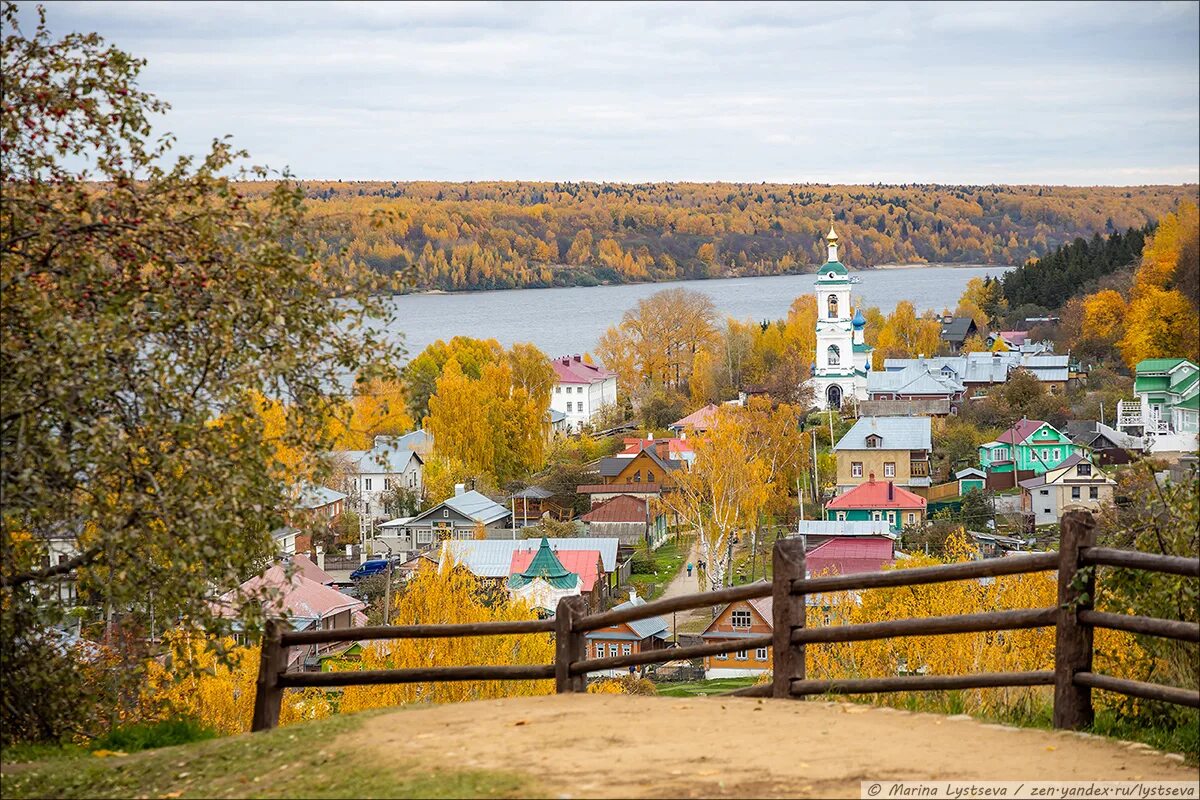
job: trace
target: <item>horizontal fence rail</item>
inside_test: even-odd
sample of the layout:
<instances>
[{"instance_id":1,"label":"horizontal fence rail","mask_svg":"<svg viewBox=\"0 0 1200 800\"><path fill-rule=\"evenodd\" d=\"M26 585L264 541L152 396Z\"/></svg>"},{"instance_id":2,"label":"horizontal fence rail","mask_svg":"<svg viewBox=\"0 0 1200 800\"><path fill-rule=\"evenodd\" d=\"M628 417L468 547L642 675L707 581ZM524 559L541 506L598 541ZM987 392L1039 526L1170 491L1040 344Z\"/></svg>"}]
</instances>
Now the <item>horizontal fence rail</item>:
<instances>
[{"instance_id":1,"label":"horizontal fence rail","mask_svg":"<svg viewBox=\"0 0 1200 800\"><path fill-rule=\"evenodd\" d=\"M1092 673L1092 633L1099 628L1200 643L1200 623L1097 611L1092 607L1096 580L1094 565L1200 578L1200 560L1097 547L1092 514L1073 510L1062 517L1059 552L1034 553L955 564L808 578L802 539L781 539L775 543L773 580L655 601L625 608L586 615L583 597L562 598L552 619L478 623L382 626L331 630L289 631L284 623L269 620L262 647L252 731L277 726L283 691L295 688L486 680L554 680L559 693L585 692L588 674L673 661L770 648L774 662L770 681L720 694L735 697L788 697L1043 686L1054 686L1054 726L1074 730L1092 724L1092 689L1200 708L1200 692ZM901 675L839 679L809 679L805 674L805 648L812 645L917 636L946 635L1055 627L1055 670L954 675ZM842 625L807 627L808 596L827 593L910 586L1052 571L1057 571L1057 607L1009 610ZM335 642L540 634L554 634L554 664L438 666L387 670L315 672L287 672L289 648ZM587 633L674 612L711 608L763 597L773 597L772 632L683 647L653 649L611 657L586 658Z\"/></svg>"},{"instance_id":2,"label":"horizontal fence rail","mask_svg":"<svg viewBox=\"0 0 1200 800\"><path fill-rule=\"evenodd\" d=\"M1116 614L1091 610L1079 611L1077 616L1081 623L1095 627L1174 639L1195 643L1200 642L1200 623L1194 623L1141 616Z\"/></svg>"},{"instance_id":3,"label":"horizontal fence rail","mask_svg":"<svg viewBox=\"0 0 1200 800\"><path fill-rule=\"evenodd\" d=\"M283 632L282 644L286 646L346 641L351 635L357 641L420 638L470 637L554 632L554 619L478 623L387 626L366 626L358 628Z\"/></svg>"},{"instance_id":4,"label":"horizontal fence rail","mask_svg":"<svg viewBox=\"0 0 1200 800\"><path fill-rule=\"evenodd\" d=\"M1080 557L1080 564L1130 568L1191 577L1200 577L1200 559L1098 547L1088 547L1081 550Z\"/></svg>"},{"instance_id":5,"label":"horizontal fence rail","mask_svg":"<svg viewBox=\"0 0 1200 800\"><path fill-rule=\"evenodd\" d=\"M551 679L555 677L555 668L553 664L545 665L518 665L411 668L407 669L286 673L279 676L278 685L282 688L313 687L337 687L351 685L371 685L482 680L528 680Z\"/></svg>"},{"instance_id":6,"label":"horizontal fence rail","mask_svg":"<svg viewBox=\"0 0 1200 800\"><path fill-rule=\"evenodd\" d=\"M887 693L892 692L950 690L1051 685L1055 684L1055 674L1052 670L1031 672L982 673L959 676L923 675L860 679L808 680L793 680L790 685L790 694L795 695Z\"/></svg>"},{"instance_id":7,"label":"horizontal fence rail","mask_svg":"<svg viewBox=\"0 0 1200 800\"><path fill-rule=\"evenodd\" d=\"M815 628L797 628L792 633L790 641L794 644L848 642L908 636L941 635L1047 627L1056 625L1057 608L1003 611L951 616L931 617Z\"/></svg>"},{"instance_id":8,"label":"horizontal fence rail","mask_svg":"<svg viewBox=\"0 0 1200 800\"><path fill-rule=\"evenodd\" d=\"M812 578L797 578L792 581L791 590L793 594L815 594L839 591L907 586L1019 574L1057 569L1058 563L1058 553L1049 552L982 560L957 564L890 570L885 572L852 574Z\"/></svg>"}]
</instances>

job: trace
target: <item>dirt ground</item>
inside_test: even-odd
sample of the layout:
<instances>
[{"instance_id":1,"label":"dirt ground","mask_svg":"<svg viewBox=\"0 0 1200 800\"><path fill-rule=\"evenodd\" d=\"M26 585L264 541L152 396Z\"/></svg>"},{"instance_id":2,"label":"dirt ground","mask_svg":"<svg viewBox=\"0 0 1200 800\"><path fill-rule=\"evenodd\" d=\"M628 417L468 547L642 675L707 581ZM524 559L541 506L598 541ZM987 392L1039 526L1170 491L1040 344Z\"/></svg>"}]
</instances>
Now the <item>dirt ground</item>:
<instances>
[{"instance_id":1,"label":"dirt ground","mask_svg":"<svg viewBox=\"0 0 1200 800\"><path fill-rule=\"evenodd\" d=\"M1145 746L1078 734L1017 728L981 723L964 716L950 717L844 703L707 697L686 699L605 695L561 695L455 704L390 714L373 719L351 735L354 747L379 753L382 763L398 754L459 767L517 772L529 776L547 796L579 798L615 797L859 797L861 780L1124 780L1147 779L1196 780L1197 772L1178 756L1162 754Z\"/></svg>"}]
</instances>

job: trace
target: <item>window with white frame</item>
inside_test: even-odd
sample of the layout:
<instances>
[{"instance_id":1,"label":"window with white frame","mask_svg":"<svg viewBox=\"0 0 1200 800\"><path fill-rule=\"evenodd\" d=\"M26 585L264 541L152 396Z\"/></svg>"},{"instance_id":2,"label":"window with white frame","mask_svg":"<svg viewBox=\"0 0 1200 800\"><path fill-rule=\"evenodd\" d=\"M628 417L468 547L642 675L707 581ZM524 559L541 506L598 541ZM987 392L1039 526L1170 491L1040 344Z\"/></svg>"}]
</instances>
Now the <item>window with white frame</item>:
<instances>
[{"instance_id":1,"label":"window with white frame","mask_svg":"<svg viewBox=\"0 0 1200 800\"><path fill-rule=\"evenodd\" d=\"M367 492L372 490L372 479L368 478L364 480L364 488Z\"/></svg>"},{"instance_id":2,"label":"window with white frame","mask_svg":"<svg viewBox=\"0 0 1200 800\"><path fill-rule=\"evenodd\" d=\"M884 467L884 477L894 477L896 473L896 467L895 462L885 462Z\"/></svg>"},{"instance_id":3,"label":"window with white frame","mask_svg":"<svg viewBox=\"0 0 1200 800\"><path fill-rule=\"evenodd\" d=\"M755 659L761 662L765 662L768 658L768 649L764 647L765 648L757 648L755 654Z\"/></svg>"},{"instance_id":4,"label":"window with white frame","mask_svg":"<svg viewBox=\"0 0 1200 800\"><path fill-rule=\"evenodd\" d=\"M872 511L872 521L882 521L882 513L879 511Z\"/></svg>"},{"instance_id":5,"label":"window with white frame","mask_svg":"<svg viewBox=\"0 0 1200 800\"><path fill-rule=\"evenodd\" d=\"M384 489L386 490L390 490L391 488L391 481L389 478L385 478L384 481Z\"/></svg>"},{"instance_id":6,"label":"window with white frame","mask_svg":"<svg viewBox=\"0 0 1200 800\"><path fill-rule=\"evenodd\" d=\"M621 655L631 655L631 644L626 643L621 645Z\"/></svg>"},{"instance_id":7,"label":"window with white frame","mask_svg":"<svg viewBox=\"0 0 1200 800\"><path fill-rule=\"evenodd\" d=\"M611 657L616 657L618 654L618 645L615 643L610 643L608 647L609 655Z\"/></svg>"},{"instance_id":8,"label":"window with white frame","mask_svg":"<svg viewBox=\"0 0 1200 800\"><path fill-rule=\"evenodd\" d=\"M449 510L447 509L443 509L443 516L444 518L448 518L449 514Z\"/></svg>"},{"instance_id":9,"label":"window with white frame","mask_svg":"<svg viewBox=\"0 0 1200 800\"><path fill-rule=\"evenodd\" d=\"M840 511L836 513L836 517L837 521L846 521L846 512Z\"/></svg>"},{"instance_id":10,"label":"window with white frame","mask_svg":"<svg viewBox=\"0 0 1200 800\"><path fill-rule=\"evenodd\" d=\"M432 542L432 531L428 530L422 530L417 532L417 544L428 544Z\"/></svg>"},{"instance_id":11,"label":"window with white frame","mask_svg":"<svg viewBox=\"0 0 1200 800\"><path fill-rule=\"evenodd\" d=\"M1061 448L1057 447L1053 449L1053 460L1058 461L1061 457Z\"/></svg>"},{"instance_id":12,"label":"window with white frame","mask_svg":"<svg viewBox=\"0 0 1200 800\"><path fill-rule=\"evenodd\" d=\"M735 658L740 661L744 661L748 660L748 651L744 650L740 650L736 652Z\"/></svg>"},{"instance_id":13,"label":"window with white frame","mask_svg":"<svg viewBox=\"0 0 1200 800\"><path fill-rule=\"evenodd\" d=\"M726 653L716 654L716 659L719 660L727 660L728 658L728 654Z\"/></svg>"},{"instance_id":14,"label":"window with white frame","mask_svg":"<svg viewBox=\"0 0 1200 800\"><path fill-rule=\"evenodd\" d=\"M751 613L747 610L738 610L731 613L731 625L735 628L749 628L751 625Z\"/></svg>"},{"instance_id":15,"label":"window with white frame","mask_svg":"<svg viewBox=\"0 0 1200 800\"><path fill-rule=\"evenodd\" d=\"M916 519L915 512L909 512L907 515L907 520L909 524L915 523Z\"/></svg>"},{"instance_id":16,"label":"window with white frame","mask_svg":"<svg viewBox=\"0 0 1200 800\"><path fill-rule=\"evenodd\" d=\"M1093 500L1099 499L1099 487L1089 487L1089 498Z\"/></svg>"},{"instance_id":17,"label":"window with white frame","mask_svg":"<svg viewBox=\"0 0 1200 800\"><path fill-rule=\"evenodd\" d=\"M1077 463L1077 475L1084 476L1090 476L1092 473L1092 465L1086 462Z\"/></svg>"},{"instance_id":18,"label":"window with white frame","mask_svg":"<svg viewBox=\"0 0 1200 800\"><path fill-rule=\"evenodd\" d=\"M856 478L863 477L863 462L851 462L851 476Z\"/></svg>"},{"instance_id":19,"label":"window with white frame","mask_svg":"<svg viewBox=\"0 0 1200 800\"><path fill-rule=\"evenodd\" d=\"M566 412L570 413L572 411L573 407L573 403L571 402L567 402L566 405Z\"/></svg>"},{"instance_id":20,"label":"window with white frame","mask_svg":"<svg viewBox=\"0 0 1200 800\"><path fill-rule=\"evenodd\" d=\"M562 387L560 386L556 386L555 389L555 393L558 394L562 392Z\"/></svg>"},{"instance_id":21,"label":"window with white frame","mask_svg":"<svg viewBox=\"0 0 1200 800\"><path fill-rule=\"evenodd\" d=\"M1075 486L1071 488L1071 493L1072 499L1081 499L1081 487Z\"/></svg>"},{"instance_id":22,"label":"window with white frame","mask_svg":"<svg viewBox=\"0 0 1200 800\"><path fill-rule=\"evenodd\" d=\"M887 516L888 522L894 524L896 520L894 511L888 511Z\"/></svg>"}]
</instances>

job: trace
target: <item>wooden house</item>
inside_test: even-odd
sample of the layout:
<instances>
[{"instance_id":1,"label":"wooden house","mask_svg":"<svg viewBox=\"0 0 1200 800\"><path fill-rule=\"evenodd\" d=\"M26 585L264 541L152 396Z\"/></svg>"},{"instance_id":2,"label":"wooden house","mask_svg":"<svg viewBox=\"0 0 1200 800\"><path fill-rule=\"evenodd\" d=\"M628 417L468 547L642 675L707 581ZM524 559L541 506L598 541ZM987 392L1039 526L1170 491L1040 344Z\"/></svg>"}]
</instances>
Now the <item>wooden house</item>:
<instances>
[{"instance_id":1,"label":"wooden house","mask_svg":"<svg viewBox=\"0 0 1200 800\"><path fill-rule=\"evenodd\" d=\"M650 617L595 630L587 633L585 658L613 657L659 649L666 647L669 634L668 625L663 617ZM629 600L615 607L614 610L621 610L646 604L632 589ZM602 670L591 675L612 676L628 674L633 670L627 669Z\"/></svg>"}]
</instances>

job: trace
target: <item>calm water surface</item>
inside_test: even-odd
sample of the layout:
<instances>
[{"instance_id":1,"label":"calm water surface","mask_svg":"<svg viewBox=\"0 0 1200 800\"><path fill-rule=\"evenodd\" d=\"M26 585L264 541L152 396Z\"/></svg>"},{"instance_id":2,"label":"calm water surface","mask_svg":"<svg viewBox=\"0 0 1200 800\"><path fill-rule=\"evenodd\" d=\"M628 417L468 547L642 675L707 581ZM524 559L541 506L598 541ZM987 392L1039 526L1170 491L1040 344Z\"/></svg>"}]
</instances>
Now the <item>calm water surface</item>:
<instances>
[{"instance_id":1,"label":"calm water surface","mask_svg":"<svg viewBox=\"0 0 1200 800\"><path fill-rule=\"evenodd\" d=\"M709 294L721 315L739 319L772 320L784 317L796 296L813 293L816 274L605 286L408 295L394 297L397 320L392 332L402 334L410 358L434 341L460 335L478 338L496 338L504 347L516 342L530 342L551 356L592 351L602 333L639 300L665 288L681 287ZM901 300L910 300L919 311L953 309L971 277L999 276L1011 267L939 266L894 268L854 272L862 281L853 287L853 305L877 306L886 314Z\"/></svg>"}]
</instances>

